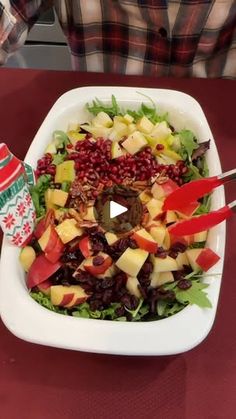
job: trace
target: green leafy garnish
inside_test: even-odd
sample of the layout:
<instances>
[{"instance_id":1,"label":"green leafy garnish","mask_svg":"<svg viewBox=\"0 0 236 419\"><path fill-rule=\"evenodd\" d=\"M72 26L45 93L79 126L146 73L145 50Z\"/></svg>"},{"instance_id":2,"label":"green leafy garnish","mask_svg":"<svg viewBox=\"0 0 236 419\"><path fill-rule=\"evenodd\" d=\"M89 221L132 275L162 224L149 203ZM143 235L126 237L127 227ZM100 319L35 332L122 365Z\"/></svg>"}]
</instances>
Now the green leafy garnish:
<instances>
[{"instance_id":1,"label":"green leafy garnish","mask_svg":"<svg viewBox=\"0 0 236 419\"><path fill-rule=\"evenodd\" d=\"M45 213L46 212L45 205L45 199L44 195L46 190L50 187L51 177L51 175L45 174L46 175L41 175L38 179L36 184L30 188L30 191L35 208L37 218L42 217Z\"/></svg>"},{"instance_id":2,"label":"green leafy garnish","mask_svg":"<svg viewBox=\"0 0 236 419\"><path fill-rule=\"evenodd\" d=\"M103 102L96 98L96 99L92 101L92 105L86 104L86 108L87 108L89 112L96 116L99 112L106 112L109 116L113 117L120 114L121 112L114 95L112 95L111 100L111 104L109 105L104 104Z\"/></svg>"},{"instance_id":3,"label":"green leafy garnish","mask_svg":"<svg viewBox=\"0 0 236 419\"><path fill-rule=\"evenodd\" d=\"M198 144L194 135L192 131L186 129L182 129L178 134L180 141L181 145L181 149L179 151L183 159L188 161L191 162L191 157L194 150L198 148Z\"/></svg>"},{"instance_id":4,"label":"green leafy garnish","mask_svg":"<svg viewBox=\"0 0 236 419\"><path fill-rule=\"evenodd\" d=\"M163 300L159 300L157 304L157 314L161 317L168 317L179 312L180 311L184 308L185 308L186 304L182 304L178 302L171 303L167 301Z\"/></svg>"},{"instance_id":5,"label":"green leafy garnish","mask_svg":"<svg viewBox=\"0 0 236 419\"><path fill-rule=\"evenodd\" d=\"M88 303L84 303L76 307L74 307L74 311L72 313L73 316L76 317L90 318L97 319L106 319L113 320L117 318L116 311L117 308L120 307L120 303L113 303L107 308L103 310L100 310L92 311Z\"/></svg>"},{"instance_id":6,"label":"green leafy garnish","mask_svg":"<svg viewBox=\"0 0 236 419\"><path fill-rule=\"evenodd\" d=\"M62 153L58 153L53 156L52 164L58 165L62 163L63 161L64 163L65 157L66 157L68 153L66 152Z\"/></svg>"},{"instance_id":7,"label":"green leafy garnish","mask_svg":"<svg viewBox=\"0 0 236 419\"><path fill-rule=\"evenodd\" d=\"M126 112L126 113L130 115L134 118L134 122L136 122L142 118L144 116L146 116L151 122L155 124L158 122L167 121L168 117L168 113L161 115L158 114L155 105L152 107L147 106L146 104L142 103L140 108L138 109L140 110L135 111L127 109Z\"/></svg>"},{"instance_id":8,"label":"green leafy garnish","mask_svg":"<svg viewBox=\"0 0 236 419\"><path fill-rule=\"evenodd\" d=\"M212 308L212 305L206 294L203 290L204 289L208 287L208 285L198 281L199 280L194 280L191 287L185 290L182 290L177 287L176 286L175 293L176 297L177 301L178 301L183 304L189 303L190 304L195 304L202 308Z\"/></svg>"},{"instance_id":9,"label":"green leafy garnish","mask_svg":"<svg viewBox=\"0 0 236 419\"><path fill-rule=\"evenodd\" d=\"M32 292L31 290L30 294L33 299L38 303L49 310L50 310L57 313L67 315L68 313L69 312L65 309L62 309L53 305L51 302L50 298L41 292Z\"/></svg>"}]
</instances>

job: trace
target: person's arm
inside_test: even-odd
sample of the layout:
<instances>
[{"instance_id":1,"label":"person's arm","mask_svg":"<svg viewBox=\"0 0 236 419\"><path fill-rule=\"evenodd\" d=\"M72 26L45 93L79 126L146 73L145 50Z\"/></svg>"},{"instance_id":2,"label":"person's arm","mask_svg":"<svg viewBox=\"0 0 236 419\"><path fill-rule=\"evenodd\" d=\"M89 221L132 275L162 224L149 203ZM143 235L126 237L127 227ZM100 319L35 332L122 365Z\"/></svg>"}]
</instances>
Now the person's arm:
<instances>
[{"instance_id":1,"label":"person's arm","mask_svg":"<svg viewBox=\"0 0 236 419\"><path fill-rule=\"evenodd\" d=\"M42 11L52 6L54 0L25 0L27 1L17 0L13 1L7 0L0 0L0 65L5 63L10 55L24 44L29 30L37 20Z\"/></svg>"}]
</instances>

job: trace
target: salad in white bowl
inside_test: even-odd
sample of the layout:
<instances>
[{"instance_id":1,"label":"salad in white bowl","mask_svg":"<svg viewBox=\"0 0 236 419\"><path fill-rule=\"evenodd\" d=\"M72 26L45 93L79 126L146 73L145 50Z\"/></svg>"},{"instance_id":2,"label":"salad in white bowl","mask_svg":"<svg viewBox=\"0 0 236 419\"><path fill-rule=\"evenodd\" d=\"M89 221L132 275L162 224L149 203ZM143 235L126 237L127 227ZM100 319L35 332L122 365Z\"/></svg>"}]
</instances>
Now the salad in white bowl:
<instances>
[{"instance_id":1,"label":"salad in white bowl","mask_svg":"<svg viewBox=\"0 0 236 419\"><path fill-rule=\"evenodd\" d=\"M142 103L137 110L122 108L113 95L110 104L105 104L96 98L86 106L91 115L89 122L81 123L71 122L66 131L57 130L52 133L52 140L47 146L44 154L37 162L36 175L37 181L31 192L37 213L37 223L31 242L21 250L20 261L27 274L26 281L31 296L41 305L51 310L71 316L122 321L142 321L159 320L175 314L191 303L203 308L211 308L211 303L207 296L207 284L202 282L202 274L207 271L219 260L219 256L206 246L207 231L181 237L172 235L168 228L175 222L209 212L210 195L174 210L163 210L165 198L185 183L207 176L208 172L205 156L210 146L210 138L199 144L193 131L186 128L177 131L169 122L168 113L160 114L154 103L146 104ZM124 230L118 233L104 229L97 217L96 199L107 191L115 193L121 204L126 204L127 194L140 200L142 215L132 228L127 228L128 220L124 223Z\"/></svg>"},{"instance_id":2,"label":"salad in white bowl","mask_svg":"<svg viewBox=\"0 0 236 419\"><path fill-rule=\"evenodd\" d=\"M198 344L208 334L214 320L219 294L224 256L225 223L206 231L182 236L172 235L171 229L175 224L207 213L224 205L224 194L221 187L209 195L174 210L165 210L165 200L174 191L195 180L222 173L213 137L201 108L193 98L180 92L159 89L86 87L67 92L55 103L38 132L26 156L26 162L35 168L36 182L30 191L38 215L34 233L27 245L19 251L4 240L2 252L0 291L6 298L0 298L1 315L4 322L14 334L32 342L66 348L105 353L158 355L183 352ZM105 229L100 217L104 194L127 208L128 218L125 213L115 218L121 228L111 222ZM135 211L127 204L128 198L134 203ZM7 282L3 277L7 270L10 274Z\"/></svg>"}]
</instances>

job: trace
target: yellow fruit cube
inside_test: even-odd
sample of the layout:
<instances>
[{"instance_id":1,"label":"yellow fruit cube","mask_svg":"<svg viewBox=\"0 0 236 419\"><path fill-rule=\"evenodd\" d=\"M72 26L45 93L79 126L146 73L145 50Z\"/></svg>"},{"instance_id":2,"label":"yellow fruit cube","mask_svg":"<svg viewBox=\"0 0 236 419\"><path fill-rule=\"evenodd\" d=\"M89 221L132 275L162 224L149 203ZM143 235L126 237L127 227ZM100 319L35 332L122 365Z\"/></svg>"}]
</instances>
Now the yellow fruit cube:
<instances>
[{"instance_id":1,"label":"yellow fruit cube","mask_svg":"<svg viewBox=\"0 0 236 419\"><path fill-rule=\"evenodd\" d=\"M83 234L83 230L75 225L77 224L76 220L72 219L66 219L56 227L56 229L57 233L64 244L68 243L69 242L75 238L75 237L80 236Z\"/></svg>"}]
</instances>

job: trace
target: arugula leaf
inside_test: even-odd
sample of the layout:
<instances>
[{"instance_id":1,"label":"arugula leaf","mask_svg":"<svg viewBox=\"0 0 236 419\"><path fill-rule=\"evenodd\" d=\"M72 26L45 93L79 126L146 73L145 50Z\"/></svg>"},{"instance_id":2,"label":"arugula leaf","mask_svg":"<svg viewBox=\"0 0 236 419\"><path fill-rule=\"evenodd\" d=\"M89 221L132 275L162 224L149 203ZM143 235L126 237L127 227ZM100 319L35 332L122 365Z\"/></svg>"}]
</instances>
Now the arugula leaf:
<instances>
[{"instance_id":1,"label":"arugula leaf","mask_svg":"<svg viewBox=\"0 0 236 419\"><path fill-rule=\"evenodd\" d=\"M41 175L38 179L36 184L30 188L30 192L35 208L37 217L42 217L45 213L45 199L44 195L46 190L50 187L51 177L51 175Z\"/></svg>"},{"instance_id":2,"label":"arugula leaf","mask_svg":"<svg viewBox=\"0 0 236 419\"><path fill-rule=\"evenodd\" d=\"M87 107L88 111L94 115L96 115L100 112L105 112L110 116L112 117L120 114L121 112L114 95L112 95L111 100L111 105L107 105L103 103L103 102L96 98L96 99L92 101L92 105L86 104L86 109Z\"/></svg>"},{"instance_id":3,"label":"arugula leaf","mask_svg":"<svg viewBox=\"0 0 236 419\"><path fill-rule=\"evenodd\" d=\"M149 308L147 304L143 304L144 302L145 301L141 298L137 307L135 310L129 310L129 309L125 307L125 310L131 314L132 316L132 321L138 321L142 319L142 317L143 317L149 312Z\"/></svg>"},{"instance_id":4,"label":"arugula leaf","mask_svg":"<svg viewBox=\"0 0 236 419\"><path fill-rule=\"evenodd\" d=\"M190 304L195 304L202 308L212 308L212 305L206 294L206 293L202 290L208 287L208 284L205 284L196 280L195 280L193 281L192 282L192 286L186 290L182 290L177 287L176 286L175 292L177 301L183 304L189 303Z\"/></svg>"},{"instance_id":5,"label":"arugula leaf","mask_svg":"<svg viewBox=\"0 0 236 419\"><path fill-rule=\"evenodd\" d=\"M178 134L180 140L181 146L181 148L179 152L184 160L188 160L189 162L193 161L191 157L194 150L198 148L198 144L194 135L192 131L186 129L182 129Z\"/></svg>"},{"instance_id":6,"label":"arugula leaf","mask_svg":"<svg viewBox=\"0 0 236 419\"><path fill-rule=\"evenodd\" d=\"M164 300L159 300L157 304L157 312L160 317L167 317L172 315L175 314L183 309L186 305L187 304L182 304L178 302L171 303Z\"/></svg>"},{"instance_id":7,"label":"arugula leaf","mask_svg":"<svg viewBox=\"0 0 236 419\"><path fill-rule=\"evenodd\" d=\"M31 290L30 294L33 299L38 303L49 310L53 311L57 313L67 315L68 313L69 312L65 309L60 309L60 308L55 306L51 303L50 298L41 292L32 292Z\"/></svg>"}]
</instances>

